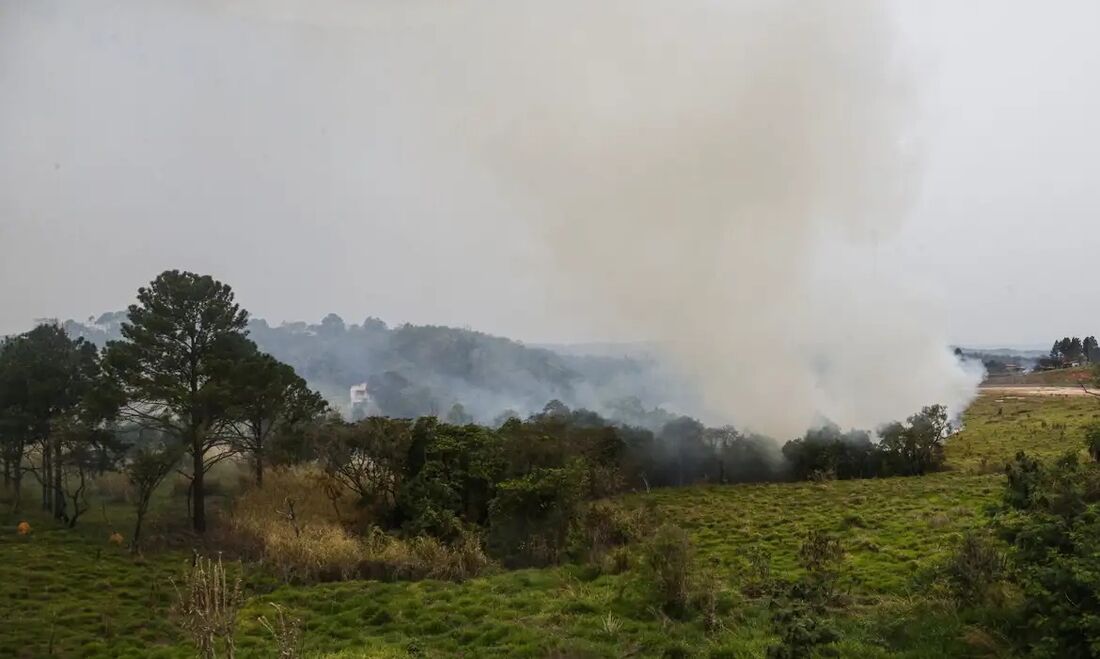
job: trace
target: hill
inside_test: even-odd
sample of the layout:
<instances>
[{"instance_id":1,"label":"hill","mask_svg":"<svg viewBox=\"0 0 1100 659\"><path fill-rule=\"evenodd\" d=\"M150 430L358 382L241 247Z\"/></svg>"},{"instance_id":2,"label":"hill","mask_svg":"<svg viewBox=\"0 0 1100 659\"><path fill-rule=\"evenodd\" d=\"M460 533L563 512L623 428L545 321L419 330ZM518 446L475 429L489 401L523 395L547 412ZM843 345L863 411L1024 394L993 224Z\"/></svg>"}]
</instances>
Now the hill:
<instances>
[{"instance_id":1,"label":"hill","mask_svg":"<svg viewBox=\"0 0 1100 659\"><path fill-rule=\"evenodd\" d=\"M999 642L975 632L975 620L961 614L929 587L928 575L950 555L965 530L986 524L985 508L999 500L1002 484L1001 467L1018 449L1049 456L1080 447L1083 426L1100 418L1100 406L1088 398L986 396L980 397L964 416L965 429L948 441L948 471L920 477L823 482L673 488L623 496L622 505L642 505L655 516L676 521L689 531L697 550L696 561L714 581L717 628L704 617L672 620L649 606L637 566L620 572L573 566L495 572L462 583L358 581L310 586L279 585L259 571L245 574L252 596L239 622L238 656L273 656L269 635L256 620L279 602L304 620L306 649L313 656L364 657L588 657L655 656L759 657L774 639L767 623L767 602L747 596L746 586L762 574L796 575L800 539L811 529L826 530L840 538L845 549L844 575L852 603L837 619L844 636L837 650L845 657L983 656L996 650ZM168 579L188 558L170 548L136 562L103 541L111 527L103 523L72 532L53 528L51 521L34 518L35 533L28 537L0 533L0 614L6 622L0 637L0 656L186 657L191 651L164 617L173 595ZM14 528L15 520L0 513L0 526ZM223 486L232 489L233 473L222 475ZM118 509L108 506L112 520L120 524Z\"/></svg>"},{"instance_id":2,"label":"hill","mask_svg":"<svg viewBox=\"0 0 1100 659\"><path fill-rule=\"evenodd\" d=\"M994 386L1070 386L1075 387L1081 384L1091 385L1096 379L1096 374L1093 366L1079 366L1081 367L1063 368L1025 373L994 375L987 377L983 384Z\"/></svg>"},{"instance_id":3,"label":"hill","mask_svg":"<svg viewBox=\"0 0 1100 659\"><path fill-rule=\"evenodd\" d=\"M669 417L653 409L670 401L687 399L666 372L661 374L657 361L644 350L557 346L557 351L467 329L406 324L391 328L379 319L368 318L361 324L348 324L332 313L317 324L295 322L272 326L262 319L251 319L248 333L261 349L291 366L335 406L349 412L349 388L366 382L371 400L366 412L397 417L446 416L456 403L477 422L491 423L504 412L526 417L557 398L571 407L584 407L620 421L649 427L658 426ZM70 335L83 337L99 345L118 338L126 312L111 312L84 323L70 320L63 324Z\"/></svg>"}]
</instances>

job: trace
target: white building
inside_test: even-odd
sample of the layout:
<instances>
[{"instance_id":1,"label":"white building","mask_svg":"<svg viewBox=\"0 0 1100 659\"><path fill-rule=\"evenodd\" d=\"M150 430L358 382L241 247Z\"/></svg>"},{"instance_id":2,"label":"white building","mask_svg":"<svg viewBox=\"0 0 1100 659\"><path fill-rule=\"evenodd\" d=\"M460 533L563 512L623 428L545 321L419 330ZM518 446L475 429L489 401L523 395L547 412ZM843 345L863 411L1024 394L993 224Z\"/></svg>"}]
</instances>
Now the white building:
<instances>
[{"instance_id":1,"label":"white building","mask_svg":"<svg viewBox=\"0 0 1100 659\"><path fill-rule=\"evenodd\" d=\"M370 400L370 396L366 382L350 387L349 393L351 406L355 406L359 404L367 404Z\"/></svg>"}]
</instances>

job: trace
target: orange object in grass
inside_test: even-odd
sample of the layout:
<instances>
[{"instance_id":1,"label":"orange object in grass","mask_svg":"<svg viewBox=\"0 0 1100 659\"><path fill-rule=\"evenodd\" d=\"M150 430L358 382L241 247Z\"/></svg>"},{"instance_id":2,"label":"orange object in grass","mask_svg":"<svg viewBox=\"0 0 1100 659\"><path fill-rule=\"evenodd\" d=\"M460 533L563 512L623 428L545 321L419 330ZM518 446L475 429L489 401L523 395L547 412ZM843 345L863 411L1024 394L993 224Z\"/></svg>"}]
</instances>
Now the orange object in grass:
<instances>
[{"instance_id":1,"label":"orange object in grass","mask_svg":"<svg viewBox=\"0 0 1100 659\"><path fill-rule=\"evenodd\" d=\"M123 536L116 531L112 533L109 537L109 543L120 547L123 543Z\"/></svg>"},{"instance_id":2,"label":"orange object in grass","mask_svg":"<svg viewBox=\"0 0 1100 659\"><path fill-rule=\"evenodd\" d=\"M20 535L28 535L31 531L31 527L27 521L21 521L17 526L17 533Z\"/></svg>"}]
</instances>

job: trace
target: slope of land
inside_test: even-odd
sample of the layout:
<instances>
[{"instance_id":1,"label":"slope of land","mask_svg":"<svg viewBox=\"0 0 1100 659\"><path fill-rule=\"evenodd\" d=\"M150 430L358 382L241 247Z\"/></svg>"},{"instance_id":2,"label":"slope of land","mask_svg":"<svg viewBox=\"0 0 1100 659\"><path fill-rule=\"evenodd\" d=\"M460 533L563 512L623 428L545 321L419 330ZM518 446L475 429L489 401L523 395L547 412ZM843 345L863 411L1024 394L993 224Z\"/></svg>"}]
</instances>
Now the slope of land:
<instances>
[{"instance_id":1,"label":"slope of land","mask_svg":"<svg viewBox=\"0 0 1100 659\"><path fill-rule=\"evenodd\" d=\"M759 555L772 575L793 575L800 541L809 529L822 529L840 536L846 551L845 581L853 604L839 617L844 637L838 648L844 657L909 657L988 656L988 639L976 638L967 619L929 590L927 575L951 553L963 531L986 523L986 509L1000 499L1003 464L1019 450L1049 456L1080 448L1083 425L1100 419L1100 404L1089 398L1003 396L981 395L964 416L965 428L947 443L949 471L922 477L829 482L694 487L628 495L628 501L652 500L654 513L685 526L696 542L699 563L709 571L718 590L719 628L708 627L700 617L676 622L653 608L636 570L615 574L578 566L498 572L462 583L358 581L310 586L282 585L254 570L244 575L252 597L239 619L238 657L273 657L273 644L256 619L280 602L304 620L308 656L371 657L605 657L638 656L761 657L772 640L765 603L742 594L742 588L762 567L751 558ZM158 551L136 562L105 541L110 528L93 514L74 532L56 529L49 520L30 518L35 530L28 538L14 535L15 518L0 515L0 620L0 656L188 657L194 653L166 619L173 594L170 577L179 573L187 555L177 551ZM121 508L109 508L110 519L121 525Z\"/></svg>"},{"instance_id":2,"label":"slope of land","mask_svg":"<svg viewBox=\"0 0 1100 659\"><path fill-rule=\"evenodd\" d=\"M1014 374L996 375L988 377L983 384L990 386L1055 386L1078 387L1082 383L1088 384L1095 380L1095 372L1091 366L1078 367Z\"/></svg>"}]
</instances>

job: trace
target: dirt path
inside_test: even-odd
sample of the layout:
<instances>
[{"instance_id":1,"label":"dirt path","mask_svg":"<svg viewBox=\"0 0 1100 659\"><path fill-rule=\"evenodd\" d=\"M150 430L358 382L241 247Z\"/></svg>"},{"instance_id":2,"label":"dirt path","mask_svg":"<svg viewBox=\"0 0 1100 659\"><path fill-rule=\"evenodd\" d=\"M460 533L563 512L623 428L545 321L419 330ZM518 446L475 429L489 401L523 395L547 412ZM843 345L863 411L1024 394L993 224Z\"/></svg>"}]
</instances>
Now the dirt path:
<instances>
[{"instance_id":1,"label":"dirt path","mask_svg":"<svg viewBox=\"0 0 1100 659\"><path fill-rule=\"evenodd\" d=\"M981 394L991 395L1042 396L1084 396L1089 395L1079 387L1059 386L983 386L978 388Z\"/></svg>"}]
</instances>

